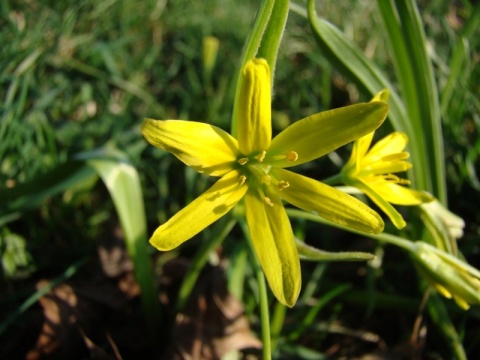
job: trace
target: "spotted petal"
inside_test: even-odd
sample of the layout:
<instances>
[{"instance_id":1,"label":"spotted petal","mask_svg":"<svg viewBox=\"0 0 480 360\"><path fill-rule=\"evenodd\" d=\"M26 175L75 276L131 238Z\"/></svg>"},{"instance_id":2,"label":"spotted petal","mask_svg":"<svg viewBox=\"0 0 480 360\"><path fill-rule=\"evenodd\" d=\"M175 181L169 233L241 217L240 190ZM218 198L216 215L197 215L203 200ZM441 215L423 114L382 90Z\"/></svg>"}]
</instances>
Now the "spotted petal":
<instances>
[{"instance_id":1,"label":"spotted petal","mask_svg":"<svg viewBox=\"0 0 480 360\"><path fill-rule=\"evenodd\" d=\"M228 173L217 181L213 186L177 213L164 224L157 228L150 240L151 244L160 250L167 251L175 248L201 231L227 213L245 195L247 188L246 184L239 185L240 172L235 170Z\"/></svg>"},{"instance_id":2,"label":"spotted petal","mask_svg":"<svg viewBox=\"0 0 480 360\"><path fill-rule=\"evenodd\" d=\"M267 205L264 200L260 197L255 189L251 189L245 196L245 203L246 217L254 248L267 280L272 291L278 300L283 304L292 307L296 302L301 286L301 276L299 259L290 223L283 205L278 197L269 193L273 206Z\"/></svg>"},{"instance_id":3,"label":"spotted petal","mask_svg":"<svg viewBox=\"0 0 480 360\"><path fill-rule=\"evenodd\" d=\"M155 146L171 153L187 165L192 168L201 173L213 176L221 176L232 170L234 164L240 153L238 149L238 145L237 140L220 128L204 123L191 121L173 120L161 120L145 119L142 126L142 133L149 143Z\"/></svg>"},{"instance_id":4,"label":"spotted petal","mask_svg":"<svg viewBox=\"0 0 480 360\"><path fill-rule=\"evenodd\" d=\"M364 203L345 193L327 185L304 176L299 175L284 169L276 169L271 171L276 178L288 182L290 186L277 193L284 199L291 204L303 210L316 213L320 216L330 221L361 231L369 233L380 233L383 229L384 225L383 221L379 215Z\"/></svg>"},{"instance_id":5,"label":"spotted petal","mask_svg":"<svg viewBox=\"0 0 480 360\"><path fill-rule=\"evenodd\" d=\"M297 161L291 162L286 159L276 162L274 166L281 167L287 167L308 162L324 155L360 137L372 132L382 124L388 114L389 105L383 102L371 102L358 104L318 113L298 121L289 126L272 140L271 146L269 152L270 155L280 155L295 151L298 155Z\"/></svg>"}]
</instances>

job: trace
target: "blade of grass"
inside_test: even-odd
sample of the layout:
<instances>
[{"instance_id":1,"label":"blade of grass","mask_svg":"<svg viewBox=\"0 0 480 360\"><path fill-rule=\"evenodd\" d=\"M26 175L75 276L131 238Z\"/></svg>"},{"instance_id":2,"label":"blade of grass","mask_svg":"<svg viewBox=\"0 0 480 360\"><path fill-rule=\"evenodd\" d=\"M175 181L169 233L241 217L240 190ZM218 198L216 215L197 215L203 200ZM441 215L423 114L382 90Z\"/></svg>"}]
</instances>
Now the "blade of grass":
<instances>
[{"instance_id":1,"label":"blade of grass","mask_svg":"<svg viewBox=\"0 0 480 360\"><path fill-rule=\"evenodd\" d=\"M178 295L176 307L177 312L181 311L187 301L200 274L202 269L206 263L211 252L222 243L231 231L236 223L235 219L229 219L228 221L224 221L220 227L216 227L215 232L209 241L205 242L201 248L196 253L191 263L180 288Z\"/></svg>"},{"instance_id":2,"label":"blade of grass","mask_svg":"<svg viewBox=\"0 0 480 360\"><path fill-rule=\"evenodd\" d=\"M59 276L55 278L48 282L48 284L39 289L30 296L12 313L3 321L0 324L0 336L6 331L9 325L10 325L22 314L38 301L41 297L45 295L58 285L62 283L66 280L70 278L83 266L87 263L88 259L86 258L82 258L70 266Z\"/></svg>"},{"instance_id":3,"label":"blade of grass","mask_svg":"<svg viewBox=\"0 0 480 360\"><path fill-rule=\"evenodd\" d=\"M331 63L359 87L364 92L372 96L381 90L386 88L390 90L390 96L389 101L390 107L388 119L396 130L405 132L410 138L413 134L414 130L407 116L405 105L402 100L396 92L394 87L372 60L368 59L343 33L334 26L326 21L318 17L315 6L315 0L309 0L307 15L300 11L300 14L308 17L316 41L321 50L323 55L329 59ZM421 154L422 150L421 144L416 142L412 142L409 144L412 162L419 165L414 166L409 174L412 181L417 184L417 179L421 178L422 164L423 159Z\"/></svg>"},{"instance_id":4,"label":"blade of grass","mask_svg":"<svg viewBox=\"0 0 480 360\"><path fill-rule=\"evenodd\" d=\"M395 1L395 2L378 0L377 3L385 25L389 39L389 43L394 54L393 59L396 72L402 91L402 97L405 101L408 117L413 127L413 132L409 134L413 143L417 144L420 150L420 157L411 158L414 167L423 170L416 173L416 180L419 188L431 192L444 204L446 200L445 165L444 160L443 137L441 127L440 110L436 85L430 60L426 48L427 44L420 15L414 1L410 0Z\"/></svg>"},{"instance_id":5,"label":"blade of grass","mask_svg":"<svg viewBox=\"0 0 480 360\"><path fill-rule=\"evenodd\" d=\"M157 296L152 267L148 249L146 218L141 185L138 173L134 167L128 163L124 154L117 150L111 149L105 149L94 152L86 153L79 156L99 174L109 192L116 209L123 231L128 251L133 261L135 274L141 290L141 298L144 314L152 341L158 338L158 326L160 318Z\"/></svg>"}]
</instances>

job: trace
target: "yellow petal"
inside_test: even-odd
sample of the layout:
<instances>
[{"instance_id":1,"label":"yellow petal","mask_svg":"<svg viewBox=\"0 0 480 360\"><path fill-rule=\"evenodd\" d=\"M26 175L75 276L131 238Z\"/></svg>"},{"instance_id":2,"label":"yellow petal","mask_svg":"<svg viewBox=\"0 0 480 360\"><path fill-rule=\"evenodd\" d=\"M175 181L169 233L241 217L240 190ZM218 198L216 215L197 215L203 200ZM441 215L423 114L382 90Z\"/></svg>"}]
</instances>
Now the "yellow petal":
<instances>
[{"instance_id":1,"label":"yellow petal","mask_svg":"<svg viewBox=\"0 0 480 360\"><path fill-rule=\"evenodd\" d=\"M214 176L222 176L231 170L237 159L240 154L237 141L226 132L219 128L205 123L191 121L173 120L161 120L145 119L142 126L142 134L150 144L167 151L171 153L187 165L199 172Z\"/></svg>"},{"instance_id":2,"label":"yellow petal","mask_svg":"<svg viewBox=\"0 0 480 360\"><path fill-rule=\"evenodd\" d=\"M330 221L361 231L369 233L380 233L384 227L384 223L380 216L373 210L362 202L347 194L334 188L304 176L299 175L289 171L281 169L276 169L271 172L276 178L288 182L290 186L277 193L292 205L309 212L315 212L320 216Z\"/></svg>"},{"instance_id":3,"label":"yellow petal","mask_svg":"<svg viewBox=\"0 0 480 360\"><path fill-rule=\"evenodd\" d=\"M248 188L246 184L240 184L239 180L240 172L235 170L228 173L220 179L209 189L184 208L177 213L164 224L157 228L150 240L150 243L159 250L166 251L170 250L178 246L195 235L227 213L245 194Z\"/></svg>"},{"instance_id":4,"label":"yellow petal","mask_svg":"<svg viewBox=\"0 0 480 360\"><path fill-rule=\"evenodd\" d=\"M283 304L291 307L296 303L301 286L301 277L300 264L292 230L288 217L282 203L275 194L268 194L274 206L267 205L265 201L260 197L255 189L250 189L245 196L245 207L247 222L255 251L270 287L276 298Z\"/></svg>"},{"instance_id":5,"label":"yellow petal","mask_svg":"<svg viewBox=\"0 0 480 360\"><path fill-rule=\"evenodd\" d=\"M387 102L389 98L390 94L389 90L387 89L383 89L374 96L371 101L382 101Z\"/></svg>"},{"instance_id":6,"label":"yellow petal","mask_svg":"<svg viewBox=\"0 0 480 360\"><path fill-rule=\"evenodd\" d=\"M355 149L357 154L356 156L357 162L367 153L374 136L375 132L371 132L355 141L354 146Z\"/></svg>"},{"instance_id":7,"label":"yellow petal","mask_svg":"<svg viewBox=\"0 0 480 360\"><path fill-rule=\"evenodd\" d=\"M363 170L369 174L374 175L391 174L399 172L403 172L411 168L412 164L408 162L404 161L382 161L380 160L368 165L368 167L363 169ZM360 168L360 172L362 172L362 167Z\"/></svg>"},{"instance_id":8,"label":"yellow petal","mask_svg":"<svg viewBox=\"0 0 480 360\"><path fill-rule=\"evenodd\" d=\"M352 168L354 165L356 172L360 171L360 167L362 158L364 157L367 152L369 148L375 132L372 132L354 141L351 155L347 163L345 164L344 168Z\"/></svg>"},{"instance_id":9,"label":"yellow petal","mask_svg":"<svg viewBox=\"0 0 480 360\"><path fill-rule=\"evenodd\" d=\"M270 155L280 155L285 154L291 151L295 151L298 155L298 159L294 162L290 162L286 159L275 162L275 166L280 167L287 167L301 164L313 160L330 152L348 143L373 131L382 124L387 115L389 107L388 104L381 102L371 102L358 104L327 111L315 114L294 123L288 127L273 139L271 145L269 152Z\"/></svg>"},{"instance_id":10,"label":"yellow petal","mask_svg":"<svg viewBox=\"0 0 480 360\"><path fill-rule=\"evenodd\" d=\"M425 192L414 190L385 180L375 181L375 189L377 193L390 203L398 205L418 205L423 203L432 201L433 197L429 194Z\"/></svg>"},{"instance_id":11,"label":"yellow petal","mask_svg":"<svg viewBox=\"0 0 480 360\"><path fill-rule=\"evenodd\" d=\"M406 226L406 223L400 213L383 197L376 191L377 187L374 188L369 186L368 184L360 179L352 181L345 181L348 185L353 186L357 188L367 195L379 208L387 215L395 226L400 229Z\"/></svg>"},{"instance_id":12,"label":"yellow petal","mask_svg":"<svg viewBox=\"0 0 480 360\"><path fill-rule=\"evenodd\" d=\"M373 146L365 157L363 161L367 162L375 161L384 157L394 154L402 152L405 148L408 142L408 138L405 133L401 132L393 132L380 140Z\"/></svg>"},{"instance_id":13,"label":"yellow petal","mask_svg":"<svg viewBox=\"0 0 480 360\"><path fill-rule=\"evenodd\" d=\"M243 71L242 85L240 90L238 120L238 139L240 151L245 155L268 150L271 140L271 91L270 70L267 62L263 59L252 59L245 64Z\"/></svg>"}]
</instances>

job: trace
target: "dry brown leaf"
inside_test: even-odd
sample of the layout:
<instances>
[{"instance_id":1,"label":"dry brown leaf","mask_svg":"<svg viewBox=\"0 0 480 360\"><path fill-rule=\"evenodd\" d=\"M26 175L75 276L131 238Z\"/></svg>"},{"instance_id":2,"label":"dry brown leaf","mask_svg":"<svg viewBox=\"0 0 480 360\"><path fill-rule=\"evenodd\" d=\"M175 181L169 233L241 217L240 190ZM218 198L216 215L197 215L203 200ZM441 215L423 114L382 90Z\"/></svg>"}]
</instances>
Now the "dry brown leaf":
<instances>
[{"instance_id":1,"label":"dry brown leaf","mask_svg":"<svg viewBox=\"0 0 480 360\"><path fill-rule=\"evenodd\" d=\"M231 351L252 348L261 348L261 342L252 335L242 304L228 292L222 267L213 267L203 271L196 285L184 310L177 315L175 328L172 337L173 343L170 349L165 354L164 359L214 360L220 358Z\"/></svg>"}]
</instances>

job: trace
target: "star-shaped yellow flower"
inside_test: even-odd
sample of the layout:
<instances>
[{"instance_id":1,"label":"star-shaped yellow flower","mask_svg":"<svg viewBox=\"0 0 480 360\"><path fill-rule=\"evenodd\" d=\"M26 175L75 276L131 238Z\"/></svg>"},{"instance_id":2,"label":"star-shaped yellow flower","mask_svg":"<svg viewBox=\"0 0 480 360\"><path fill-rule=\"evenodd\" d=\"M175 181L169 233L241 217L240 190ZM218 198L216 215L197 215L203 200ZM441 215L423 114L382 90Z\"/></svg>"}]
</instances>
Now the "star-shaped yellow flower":
<instances>
[{"instance_id":1,"label":"star-shaped yellow flower","mask_svg":"<svg viewBox=\"0 0 480 360\"><path fill-rule=\"evenodd\" d=\"M406 223L401 215L391 204L402 205L417 205L434 200L432 196L425 192L413 190L401 185L409 185L410 181L399 177L393 173L404 172L413 166L407 160L410 154L404 151L408 141L407 135L402 132L393 132L380 140L369 150L374 134L373 132L354 141L351 157L341 171L342 180L345 184L357 188L368 196L391 220L398 229L405 227ZM374 97L372 101L387 100L389 91L382 91Z\"/></svg>"},{"instance_id":2,"label":"star-shaped yellow flower","mask_svg":"<svg viewBox=\"0 0 480 360\"><path fill-rule=\"evenodd\" d=\"M374 130L385 120L389 106L383 102L364 103L315 114L294 123L272 139L271 120L271 87L269 66L264 59L251 59L244 67L240 95L237 139L218 127L203 123L190 121L145 119L142 128L143 136L153 145L170 152L187 165L201 173L220 178L215 184L156 230L150 240L153 246L165 251L175 248L201 231L231 210L240 200L244 198L246 218L255 251L273 293L281 303L292 307L296 301L301 287L300 265L292 229L281 199L306 211L313 212L329 220L366 232L377 233L383 230L383 222L379 215L363 203L340 191L309 178L293 173L285 168L309 162L349 142Z\"/></svg>"}]
</instances>

